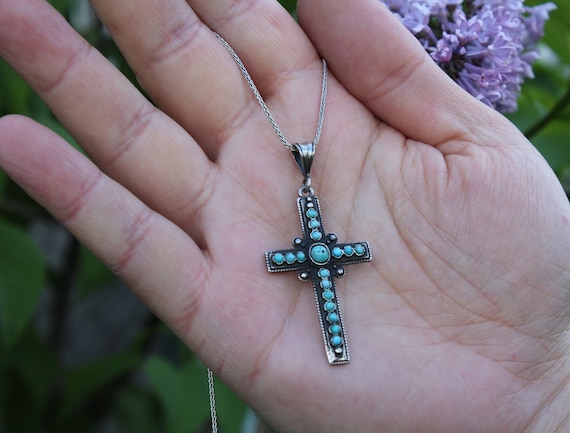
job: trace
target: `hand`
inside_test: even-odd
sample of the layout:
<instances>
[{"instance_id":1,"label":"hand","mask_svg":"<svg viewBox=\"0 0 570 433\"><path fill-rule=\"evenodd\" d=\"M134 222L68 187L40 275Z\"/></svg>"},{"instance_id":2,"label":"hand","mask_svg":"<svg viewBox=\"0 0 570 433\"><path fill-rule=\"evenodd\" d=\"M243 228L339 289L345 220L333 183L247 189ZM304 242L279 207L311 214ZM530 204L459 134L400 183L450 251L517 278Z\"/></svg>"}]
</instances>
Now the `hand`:
<instances>
[{"instance_id":1,"label":"hand","mask_svg":"<svg viewBox=\"0 0 570 433\"><path fill-rule=\"evenodd\" d=\"M299 3L300 28L274 1L189 0L137 1L92 0L92 4L122 50L155 107L42 0L0 1L0 52L40 94L89 155L91 162L48 130L29 119L11 116L0 119L0 166L113 269L186 344L280 432L486 432L569 431L568 365L570 207L554 174L529 142L508 122L460 89L438 69L411 35L375 0L340 2L305 0ZM312 172L327 228L344 240L369 240L375 259L369 264L347 268L348 277L337 282L353 359L348 366L331 367L326 363L310 285L299 282L294 274L267 274L262 253L285 246L300 232L295 201L301 177L289 152L281 146L233 61L209 29L219 32L240 54L289 141L310 141L316 125L321 76L318 51L330 65L329 94L323 133Z\"/></svg>"}]
</instances>

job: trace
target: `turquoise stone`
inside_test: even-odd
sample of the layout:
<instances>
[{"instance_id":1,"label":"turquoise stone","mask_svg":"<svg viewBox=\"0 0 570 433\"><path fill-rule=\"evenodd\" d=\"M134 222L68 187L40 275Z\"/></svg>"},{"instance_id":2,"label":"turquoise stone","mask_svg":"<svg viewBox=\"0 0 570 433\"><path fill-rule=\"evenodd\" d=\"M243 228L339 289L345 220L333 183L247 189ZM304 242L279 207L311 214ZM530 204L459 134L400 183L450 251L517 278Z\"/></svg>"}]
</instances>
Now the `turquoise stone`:
<instances>
[{"instance_id":1,"label":"turquoise stone","mask_svg":"<svg viewBox=\"0 0 570 433\"><path fill-rule=\"evenodd\" d=\"M326 289L330 289L332 285L332 282L329 280L322 280L320 284L321 288Z\"/></svg>"},{"instance_id":2,"label":"turquoise stone","mask_svg":"<svg viewBox=\"0 0 570 433\"><path fill-rule=\"evenodd\" d=\"M337 258L341 258L343 254L343 250L341 248L337 247L335 247L334 249L333 247L332 253L333 257Z\"/></svg>"},{"instance_id":3,"label":"turquoise stone","mask_svg":"<svg viewBox=\"0 0 570 433\"><path fill-rule=\"evenodd\" d=\"M289 264L293 264L296 260L296 255L292 253L287 253L285 257L286 262Z\"/></svg>"},{"instance_id":4,"label":"turquoise stone","mask_svg":"<svg viewBox=\"0 0 570 433\"><path fill-rule=\"evenodd\" d=\"M359 244L357 244L354 249L356 254L359 256L363 255L365 253L365 249L363 245Z\"/></svg>"},{"instance_id":5,"label":"turquoise stone","mask_svg":"<svg viewBox=\"0 0 570 433\"><path fill-rule=\"evenodd\" d=\"M318 275L322 278L329 278L330 276L330 272L329 270L325 268L321 268L318 272Z\"/></svg>"},{"instance_id":6,"label":"turquoise stone","mask_svg":"<svg viewBox=\"0 0 570 433\"><path fill-rule=\"evenodd\" d=\"M300 251L298 251L296 256L297 260L301 263L305 262L306 260L306 256L304 252Z\"/></svg>"},{"instance_id":7,"label":"turquoise stone","mask_svg":"<svg viewBox=\"0 0 570 433\"><path fill-rule=\"evenodd\" d=\"M330 301L334 298L334 294L333 292L329 290L325 290L324 292L323 290L322 296L326 301Z\"/></svg>"},{"instance_id":8,"label":"turquoise stone","mask_svg":"<svg viewBox=\"0 0 570 433\"><path fill-rule=\"evenodd\" d=\"M312 240L317 241L321 240L323 236L321 232L317 231L312 231L314 232L311 232L310 236Z\"/></svg>"},{"instance_id":9,"label":"turquoise stone","mask_svg":"<svg viewBox=\"0 0 570 433\"><path fill-rule=\"evenodd\" d=\"M331 344L336 347L342 345L342 339L340 336L336 335L331 338Z\"/></svg>"},{"instance_id":10,"label":"turquoise stone","mask_svg":"<svg viewBox=\"0 0 570 433\"><path fill-rule=\"evenodd\" d=\"M347 256L351 256L352 255L354 251L352 246L348 245L347 244L344 248L344 252Z\"/></svg>"},{"instance_id":11,"label":"turquoise stone","mask_svg":"<svg viewBox=\"0 0 570 433\"><path fill-rule=\"evenodd\" d=\"M312 219L317 217L317 211L314 209L308 209L306 213L307 217Z\"/></svg>"},{"instance_id":12,"label":"turquoise stone","mask_svg":"<svg viewBox=\"0 0 570 433\"><path fill-rule=\"evenodd\" d=\"M309 227L312 229L318 229L320 227L320 223L316 220L313 220L309 222Z\"/></svg>"},{"instance_id":13,"label":"turquoise stone","mask_svg":"<svg viewBox=\"0 0 570 433\"><path fill-rule=\"evenodd\" d=\"M323 244L316 244L311 247L309 254L312 260L317 264L326 264L330 259L330 252L327 246Z\"/></svg>"},{"instance_id":14,"label":"turquoise stone","mask_svg":"<svg viewBox=\"0 0 570 433\"><path fill-rule=\"evenodd\" d=\"M329 332L332 334L337 335L341 333L341 328L339 325L335 324L336 325L331 325L329 328Z\"/></svg>"},{"instance_id":15,"label":"turquoise stone","mask_svg":"<svg viewBox=\"0 0 570 433\"><path fill-rule=\"evenodd\" d=\"M336 313L331 313L327 316L327 320L331 323L337 323L340 319L338 314Z\"/></svg>"},{"instance_id":16,"label":"turquoise stone","mask_svg":"<svg viewBox=\"0 0 570 433\"><path fill-rule=\"evenodd\" d=\"M324 309L328 312L332 312L336 309L336 305L332 302L329 301L324 304Z\"/></svg>"},{"instance_id":17,"label":"turquoise stone","mask_svg":"<svg viewBox=\"0 0 570 433\"><path fill-rule=\"evenodd\" d=\"M285 259L284 255L280 253L277 253L273 255L272 260L275 264L280 265L284 263Z\"/></svg>"}]
</instances>

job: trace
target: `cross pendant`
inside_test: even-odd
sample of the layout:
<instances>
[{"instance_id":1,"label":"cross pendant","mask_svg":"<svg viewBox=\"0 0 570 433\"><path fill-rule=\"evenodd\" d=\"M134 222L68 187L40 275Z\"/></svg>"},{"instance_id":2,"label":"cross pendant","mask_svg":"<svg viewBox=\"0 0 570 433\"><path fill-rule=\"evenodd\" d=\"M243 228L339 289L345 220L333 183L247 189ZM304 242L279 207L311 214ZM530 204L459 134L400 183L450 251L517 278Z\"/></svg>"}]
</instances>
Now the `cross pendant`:
<instances>
[{"instance_id":1,"label":"cross pendant","mask_svg":"<svg viewBox=\"0 0 570 433\"><path fill-rule=\"evenodd\" d=\"M343 266L371 261L371 252L367 242L347 243L338 243L337 236L333 233L326 233L323 226L318 198L311 194L307 196L300 195L297 202L302 227L303 237L298 237L293 240L293 249L276 250L265 253L267 268L269 272L299 271L298 277L302 281L312 281L317 308L326 352L330 365L347 364L350 359L339 301L335 289L334 278L344 277L345 271Z\"/></svg>"}]
</instances>

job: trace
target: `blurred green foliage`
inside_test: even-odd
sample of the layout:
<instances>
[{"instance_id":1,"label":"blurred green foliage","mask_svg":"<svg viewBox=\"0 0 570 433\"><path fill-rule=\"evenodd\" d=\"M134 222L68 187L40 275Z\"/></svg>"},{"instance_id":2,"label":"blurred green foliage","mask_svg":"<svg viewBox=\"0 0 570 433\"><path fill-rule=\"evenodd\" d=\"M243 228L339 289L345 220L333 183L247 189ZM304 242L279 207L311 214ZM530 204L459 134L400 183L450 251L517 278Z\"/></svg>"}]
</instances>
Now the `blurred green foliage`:
<instances>
[{"instance_id":1,"label":"blurred green foliage","mask_svg":"<svg viewBox=\"0 0 570 433\"><path fill-rule=\"evenodd\" d=\"M63 246L58 249L52 240L42 246L34 227L46 225L48 234L57 227L51 217L25 194L0 171L0 433L133 432L191 433L209 430L209 412L206 370L185 346L149 313L125 344L112 351L102 350L78 362L70 362L66 357L66 331L76 310L102 294L116 279L91 253L66 234L61 235ZM544 58L535 65L536 79L525 82L520 101L520 110L509 117L534 143L559 175L566 188L570 187L570 8L570 2L560 1L548 24L543 46ZM59 133L72 144L77 145L43 103L4 61L0 60L0 114L17 113L32 117ZM217 395L221 430L230 433L239 433L246 407L227 387L217 383ZM94 17L79 27L82 35L135 82L134 77L125 60ZM72 22L86 4L86 0L51 0L52 4ZM102 316L79 318L97 327L107 308L104 303ZM281 0L282 4L294 15L296 0ZM78 329L79 335L89 336L88 329ZM85 341L86 347L95 346L96 340ZM53 264L52 255L60 256L59 264ZM543 3L532 0L529 4Z\"/></svg>"},{"instance_id":2,"label":"blurred green foliage","mask_svg":"<svg viewBox=\"0 0 570 433\"><path fill-rule=\"evenodd\" d=\"M560 175L566 171L570 165L570 8L570 2L564 1L554 1L558 9L552 13L546 29L546 33L541 47L542 53L542 59L534 64L535 79L526 81L519 101L519 110L509 117L527 136L540 151L556 172ZM541 0L527 0L525 4L534 5L545 3Z\"/></svg>"}]
</instances>

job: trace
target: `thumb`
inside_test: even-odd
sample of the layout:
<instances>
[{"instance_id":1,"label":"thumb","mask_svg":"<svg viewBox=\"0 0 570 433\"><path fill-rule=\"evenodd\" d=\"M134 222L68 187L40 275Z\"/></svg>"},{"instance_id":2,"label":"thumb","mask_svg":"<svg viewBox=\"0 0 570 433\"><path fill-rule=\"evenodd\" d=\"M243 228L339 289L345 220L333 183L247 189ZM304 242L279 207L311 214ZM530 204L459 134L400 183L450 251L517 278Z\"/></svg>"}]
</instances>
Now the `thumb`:
<instances>
[{"instance_id":1,"label":"thumb","mask_svg":"<svg viewBox=\"0 0 570 433\"><path fill-rule=\"evenodd\" d=\"M445 142L453 138L465 138L471 125L483 124L488 125L500 116L463 90L439 68L416 39L379 0L356 0L336 2L325 0L298 0L298 14L300 23L319 51L327 60L337 79L378 117L412 139L435 145Z\"/></svg>"}]
</instances>

